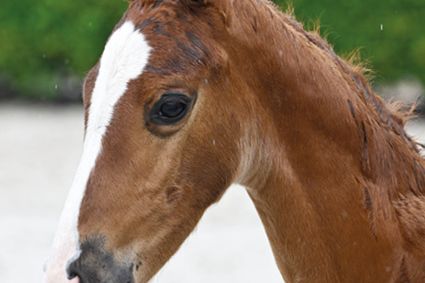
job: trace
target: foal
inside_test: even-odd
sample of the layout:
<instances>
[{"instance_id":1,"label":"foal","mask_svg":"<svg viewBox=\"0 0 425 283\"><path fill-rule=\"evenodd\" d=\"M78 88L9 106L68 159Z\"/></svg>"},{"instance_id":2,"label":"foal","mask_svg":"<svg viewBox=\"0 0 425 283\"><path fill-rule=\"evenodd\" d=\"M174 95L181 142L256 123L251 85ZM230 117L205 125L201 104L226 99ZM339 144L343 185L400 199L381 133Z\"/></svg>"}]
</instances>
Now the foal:
<instances>
[{"instance_id":1,"label":"foal","mask_svg":"<svg viewBox=\"0 0 425 283\"><path fill-rule=\"evenodd\" d=\"M360 72L337 56L320 36L307 32L290 16L281 13L266 0L133 0L108 42L100 61L87 75L84 90L86 131L83 157L63 213L46 275L47 282L66 282L66 276L80 282L148 282L177 250L210 205L219 200L229 185L239 183L246 186L266 229L278 266L286 282L425 282L425 162L421 159L416 145L404 132L402 118L392 113L373 92Z\"/></svg>"}]
</instances>

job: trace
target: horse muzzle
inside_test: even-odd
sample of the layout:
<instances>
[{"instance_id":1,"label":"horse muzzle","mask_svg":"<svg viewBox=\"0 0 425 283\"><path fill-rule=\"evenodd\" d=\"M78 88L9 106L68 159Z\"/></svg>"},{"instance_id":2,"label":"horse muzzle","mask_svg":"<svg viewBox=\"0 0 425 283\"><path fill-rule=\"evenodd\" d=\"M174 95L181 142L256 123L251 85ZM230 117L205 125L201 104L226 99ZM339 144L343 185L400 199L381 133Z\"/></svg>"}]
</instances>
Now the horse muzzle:
<instances>
[{"instance_id":1,"label":"horse muzzle","mask_svg":"<svg viewBox=\"0 0 425 283\"><path fill-rule=\"evenodd\" d=\"M135 282L133 274L133 263L125 263L117 261L111 252L106 251L104 248L103 241L96 239L82 242L80 256L68 265L67 269L68 279L72 279L76 280L78 277L79 283L115 283L119 282L126 283L133 283Z\"/></svg>"}]
</instances>

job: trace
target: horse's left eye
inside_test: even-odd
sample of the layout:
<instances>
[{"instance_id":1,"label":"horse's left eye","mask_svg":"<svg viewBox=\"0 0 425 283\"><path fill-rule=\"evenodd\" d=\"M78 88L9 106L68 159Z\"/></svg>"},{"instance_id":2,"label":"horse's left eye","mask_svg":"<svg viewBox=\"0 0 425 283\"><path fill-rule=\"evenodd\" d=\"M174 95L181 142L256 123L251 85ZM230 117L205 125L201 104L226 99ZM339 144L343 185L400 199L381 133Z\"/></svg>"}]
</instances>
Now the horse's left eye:
<instances>
[{"instance_id":1,"label":"horse's left eye","mask_svg":"<svg viewBox=\"0 0 425 283\"><path fill-rule=\"evenodd\" d=\"M154 105L150 113L150 121L156 124L163 125L169 125L177 123L185 117L189 110L191 105L192 99L184 94L174 93L168 93L163 95L159 101Z\"/></svg>"}]
</instances>

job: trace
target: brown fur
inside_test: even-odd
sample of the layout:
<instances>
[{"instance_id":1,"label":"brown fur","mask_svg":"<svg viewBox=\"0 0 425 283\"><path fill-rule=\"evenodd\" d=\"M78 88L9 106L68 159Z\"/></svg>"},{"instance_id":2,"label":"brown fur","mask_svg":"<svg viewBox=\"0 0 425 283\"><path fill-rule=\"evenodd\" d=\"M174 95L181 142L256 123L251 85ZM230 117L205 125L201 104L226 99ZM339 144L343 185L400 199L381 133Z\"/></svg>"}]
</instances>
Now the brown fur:
<instances>
[{"instance_id":1,"label":"brown fur","mask_svg":"<svg viewBox=\"0 0 425 283\"><path fill-rule=\"evenodd\" d=\"M425 282L425 162L419 155L417 146L403 130L405 118L397 111L392 111L371 89L361 67L353 65L337 56L329 44L316 33L308 33L291 15L283 14L269 1L247 0L133 0L124 18L133 20L154 49L145 73L138 79L130 83L128 92L120 102L103 146L103 152L90 179L80 214L79 230L82 240L102 236L108 249L122 260L135 263L133 272L137 282L147 282L178 248L210 205L218 200L231 183L238 182L247 187L265 226L279 267L286 282ZM171 130L163 127L154 127L143 121L144 114L165 91L176 88L188 93L198 93L198 99L189 117ZM88 112L96 71L96 67L88 76L85 86L85 105Z\"/></svg>"}]
</instances>

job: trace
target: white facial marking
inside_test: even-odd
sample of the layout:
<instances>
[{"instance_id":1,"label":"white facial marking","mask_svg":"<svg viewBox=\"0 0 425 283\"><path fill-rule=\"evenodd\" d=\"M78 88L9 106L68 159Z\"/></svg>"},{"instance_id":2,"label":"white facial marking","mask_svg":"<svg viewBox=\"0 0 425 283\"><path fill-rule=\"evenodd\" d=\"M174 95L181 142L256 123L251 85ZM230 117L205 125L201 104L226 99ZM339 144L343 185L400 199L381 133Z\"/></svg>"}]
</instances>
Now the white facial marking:
<instances>
[{"instance_id":1,"label":"white facial marking","mask_svg":"<svg viewBox=\"0 0 425 283\"><path fill-rule=\"evenodd\" d=\"M99 72L92 95L85 141L81 160L64 208L54 242L52 255L48 263L45 278L45 283L54 283L69 282L66 278L66 265L70 261L80 255L79 245L78 221L80 208L85 192L89 177L95 165L102 148L102 139L113 117L114 109L117 103L127 90L128 83L141 75L148 62L151 49L144 37L135 27L132 22L126 22L112 34L106 46L100 62Z\"/></svg>"}]
</instances>

